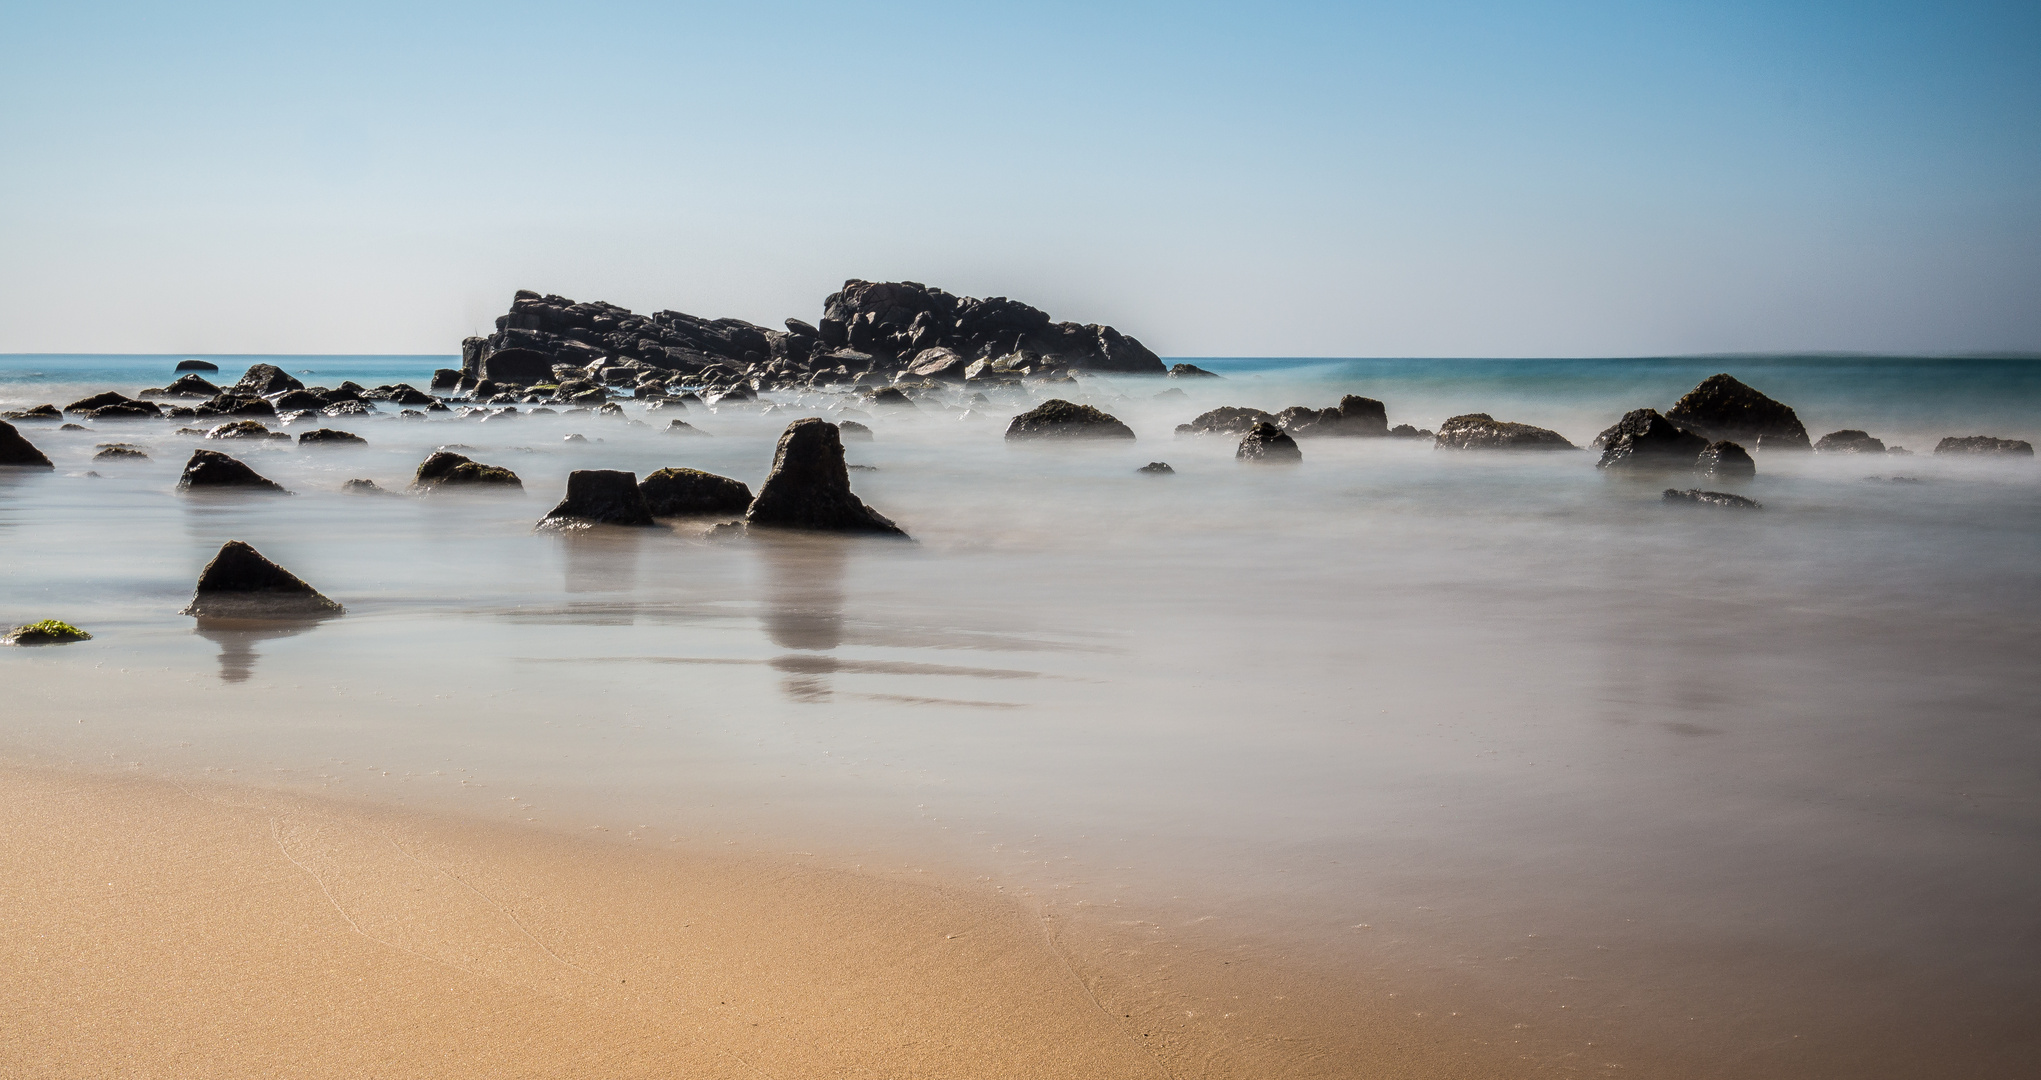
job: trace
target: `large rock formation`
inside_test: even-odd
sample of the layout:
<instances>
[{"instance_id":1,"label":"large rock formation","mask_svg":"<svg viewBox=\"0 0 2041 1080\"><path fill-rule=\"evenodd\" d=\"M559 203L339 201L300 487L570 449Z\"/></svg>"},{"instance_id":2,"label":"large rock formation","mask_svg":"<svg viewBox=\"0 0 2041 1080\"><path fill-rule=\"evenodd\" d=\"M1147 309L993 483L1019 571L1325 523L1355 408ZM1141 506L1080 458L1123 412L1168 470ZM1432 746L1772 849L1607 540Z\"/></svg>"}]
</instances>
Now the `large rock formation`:
<instances>
[{"instance_id":1,"label":"large rock formation","mask_svg":"<svg viewBox=\"0 0 2041 1080\"><path fill-rule=\"evenodd\" d=\"M1380 401L1356 395L1344 395L1337 407L1316 410L1303 406L1297 406L1281 411L1274 422L1294 437L1342 436L1347 437L1385 437L1389 431L1386 416L1386 406Z\"/></svg>"},{"instance_id":2,"label":"large rock formation","mask_svg":"<svg viewBox=\"0 0 2041 1080\"><path fill-rule=\"evenodd\" d=\"M1133 431L1116 418L1091 406L1077 404L1060 399L1051 399L1034 409L1013 418L1005 434L1006 440L1046 439L1135 439Z\"/></svg>"},{"instance_id":3,"label":"large rock formation","mask_svg":"<svg viewBox=\"0 0 2041 1080\"><path fill-rule=\"evenodd\" d=\"M575 470L569 475L565 497L541 521L540 526L581 523L631 526L648 526L653 524L652 515L633 472L612 470Z\"/></svg>"},{"instance_id":4,"label":"large rock formation","mask_svg":"<svg viewBox=\"0 0 2041 1080\"><path fill-rule=\"evenodd\" d=\"M1981 435L1965 437L1946 437L1937 444L1934 453L1938 455L1961 455L2034 456L2033 446L2025 440L2005 439Z\"/></svg>"},{"instance_id":5,"label":"large rock formation","mask_svg":"<svg viewBox=\"0 0 2041 1080\"><path fill-rule=\"evenodd\" d=\"M1450 418L1441 425L1435 436L1434 448L1513 450L1570 450L1575 448L1568 440L1551 430L1520 423L1495 420L1487 414L1466 414Z\"/></svg>"},{"instance_id":6,"label":"large rock formation","mask_svg":"<svg viewBox=\"0 0 2041 1080\"><path fill-rule=\"evenodd\" d=\"M1670 421L1714 440L1730 440L1757 450L1810 449L1809 436L1792 408L1770 398L1725 373L1710 376L1685 395L1665 415Z\"/></svg>"},{"instance_id":7,"label":"large rock formation","mask_svg":"<svg viewBox=\"0 0 2041 1080\"><path fill-rule=\"evenodd\" d=\"M870 508L851 492L839 433L835 425L819 418L806 418L789 425L779 441L772 470L746 513L746 521L753 525L814 530L907 534L894 523Z\"/></svg>"},{"instance_id":8,"label":"large rock formation","mask_svg":"<svg viewBox=\"0 0 2041 1080\"><path fill-rule=\"evenodd\" d=\"M1243 438L1236 451L1236 460L1266 463L1298 463L1302 461L1302 454L1294 439L1272 423L1261 422L1254 425Z\"/></svg>"},{"instance_id":9,"label":"large rock formation","mask_svg":"<svg viewBox=\"0 0 2041 1080\"><path fill-rule=\"evenodd\" d=\"M201 572L192 601L180 614L207 619L297 619L330 617L343 614L345 609L290 572L266 558L242 541L228 541Z\"/></svg>"},{"instance_id":10,"label":"large rock formation","mask_svg":"<svg viewBox=\"0 0 2041 1080\"><path fill-rule=\"evenodd\" d=\"M639 482L639 490L653 516L677 516L743 514L753 501L753 495L747 485L736 480L692 469L680 468L665 468L653 472Z\"/></svg>"},{"instance_id":11,"label":"large rock formation","mask_svg":"<svg viewBox=\"0 0 2041 1080\"><path fill-rule=\"evenodd\" d=\"M201 488L242 489L271 494L291 494L280 485L260 475L247 465L225 454L208 450L195 450L184 469L177 486L180 491Z\"/></svg>"},{"instance_id":12,"label":"large rock formation","mask_svg":"<svg viewBox=\"0 0 2041 1080\"><path fill-rule=\"evenodd\" d=\"M1015 354L1034 357L1039 363L1099 371L1163 373L1161 361L1141 344L1108 326L1055 323L1036 308L1003 298L962 298L912 282L878 283L853 280L827 299L820 326L789 318L783 332L732 319L706 319L670 310L642 316L615 305L520 290L493 334L463 341L462 379L524 385L555 382L557 364L587 371L619 366L682 376L705 386L755 378L773 386L813 381L818 375L848 379L873 367L926 366L944 378L960 377L972 361ZM952 355L927 353L942 348Z\"/></svg>"},{"instance_id":13,"label":"large rock formation","mask_svg":"<svg viewBox=\"0 0 2041 1080\"><path fill-rule=\"evenodd\" d=\"M52 469L54 464L37 448L24 438L14 426L4 421L0 421L0 467L18 467Z\"/></svg>"},{"instance_id":14,"label":"large rock formation","mask_svg":"<svg viewBox=\"0 0 2041 1080\"><path fill-rule=\"evenodd\" d=\"M441 450L430 455L416 470L412 487L417 490L428 491L450 487L466 487L522 490L521 480L511 470L476 462L462 454Z\"/></svg>"},{"instance_id":15,"label":"large rock formation","mask_svg":"<svg viewBox=\"0 0 2041 1080\"><path fill-rule=\"evenodd\" d=\"M1628 413L1615 425L1601 433L1595 441L1604 451L1596 466L1600 469L1622 471L1644 469L1690 468L1696 464L1698 456L1709 448L1709 440L1673 424L1653 409L1638 409Z\"/></svg>"}]
</instances>

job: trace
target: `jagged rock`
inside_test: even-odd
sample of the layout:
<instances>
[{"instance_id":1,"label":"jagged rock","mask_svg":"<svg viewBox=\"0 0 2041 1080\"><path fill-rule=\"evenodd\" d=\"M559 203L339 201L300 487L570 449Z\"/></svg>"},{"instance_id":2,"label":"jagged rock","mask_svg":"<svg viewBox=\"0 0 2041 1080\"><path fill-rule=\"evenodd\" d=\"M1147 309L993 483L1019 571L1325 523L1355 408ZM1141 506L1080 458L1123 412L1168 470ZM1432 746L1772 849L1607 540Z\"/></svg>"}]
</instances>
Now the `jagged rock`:
<instances>
[{"instance_id":1,"label":"jagged rock","mask_svg":"<svg viewBox=\"0 0 2041 1080\"><path fill-rule=\"evenodd\" d=\"M1077 404L1060 399L1052 399L1033 409L1014 417L1005 434L1006 440L1038 439L1135 439L1133 431L1116 418L1091 406Z\"/></svg>"},{"instance_id":2,"label":"jagged rock","mask_svg":"<svg viewBox=\"0 0 2041 1080\"><path fill-rule=\"evenodd\" d=\"M450 487L513 488L522 491L522 482L511 470L476 462L462 455L441 449L430 456L417 468L412 488L427 491Z\"/></svg>"},{"instance_id":3,"label":"jagged rock","mask_svg":"<svg viewBox=\"0 0 2041 1080\"><path fill-rule=\"evenodd\" d=\"M449 390L458 388L461 378L461 372L457 369L434 369L429 385L431 389L438 390L445 389Z\"/></svg>"},{"instance_id":4,"label":"jagged rock","mask_svg":"<svg viewBox=\"0 0 2041 1080\"><path fill-rule=\"evenodd\" d=\"M280 414L287 412L317 410L325 407L329 403L323 397L308 390L293 390L276 395L270 399L272 407Z\"/></svg>"},{"instance_id":5,"label":"jagged rock","mask_svg":"<svg viewBox=\"0 0 2041 1080\"><path fill-rule=\"evenodd\" d=\"M163 388L143 391L140 396L144 398L210 398L216 396L221 392L221 388L195 373L181 376Z\"/></svg>"},{"instance_id":6,"label":"jagged rock","mask_svg":"<svg viewBox=\"0 0 2041 1080\"><path fill-rule=\"evenodd\" d=\"M905 535L904 530L863 503L850 489L838 427L820 418L806 418L790 424L779 440L772 469L746 514L746 521L753 525L814 530L865 532Z\"/></svg>"},{"instance_id":7,"label":"jagged rock","mask_svg":"<svg viewBox=\"0 0 2041 1080\"><path fill-rule=\"evenodd\" d=\"M1171 378L1186 378L1193 377L1216 378L1224 378L1214 373L1200 368L1188 363L1177 363L1170 367L1167 374Z\"/></svg>"},{"instance_id":8,"label":"jagged rock","mask_svg":"<svg viewBox=\"0 0 2041 1080\"><path fill-rule=\"evenodd\" d=\"M665 468L653 472L638 483L639 490L652 515L660 517L726 514L743 514L754 500L749 487L740 481L697 470L682 468Z\"/></svg>"},{"instance_id":9,"label":"jagged rock","mask_svg":"<svg viewBox=\"0 0 2041 1080\"><path fill-rule=\"evenodd\" d=\"M1694 464L1694 469L1706 478L1735 479L1750 479L1756 475L1755 464L1749 454L1738 444L1728 441L1718 441L1706 447L1697 458Z\"/></svg>"},{"instance_id":10,"label":"jagged rock","mask_svg":"<svg viewBox=\"0 0 2041 1080\"><path fill-rule=\"evenodd\" d=\"M1667 488L1663 492L1662 501L1666 503L1698 505L1729 509L1762 510L1762 504L1748 498L1734 494L1693 489L1680 490Z\"/></svg>"},{"instance_id":11,"label":"jagged rock","mask_svg":"<svg viewBox=\"0 0 2041 1080\"><path fill-rule=\"evenodd\" d=\"M670 434L697 436L704 436L708 434L680 419L672 419L665 431Z\"/></svg>"},{"instance_id":12,"label":"jagged rock","mask_svg":"<svg viewBox=\"0 0 2041 1080\"><path fill-rule=\"evenodd\" d=\"M1153 474L1173 474L1175 470L1165 462L1153 461L1135 471L1140 473Z\"/></svg>"},{"instance_id":13,"label":"jagged rock","mask_svg":"<svg viewBox=\"0 0 2041 1080\"><path fill-rule=\"evenodd\" d=\"M196 407L197 416L249 416L272 417L276 415L276 410L270 402L260 397L244 395L230 389Z\"/></svg>"},{"instance_id":14,"label":"jagged rock","mask_svg":"<svg viewBox=\"0 0 2041 1080\"><path fill-rule=\"evenodd\" d=\"M1272 421L1293 436L1382 437L1388 434L1385 405L1380 401L1355 395L1344 395L1337 407L1317 410L1302 406L1286 409Z\"/></svg>"},{"instance_id":15,"label":"jagged rock","mask_svg":"<svg viewBox=\"0 0 2041 1080\"><path fill-rule=\"evenodd\" d=\"M580 523L628 526L648 526L652 524L652 515L633 472L614 470L577 470L570 473L565 497L540 522L541 528Z\"/></svg>"},{"instance_id":16,"label":"jagged rock","mask_svg":"<svg viewBox=\"0 0 2041 1080\"><path fill-rule=\"evenodd\" d=\"M141 448L127 444L103 444L95 454L93 460L149 460L149 455Z\"/></svg>"},{"instance_id":17,"label":"jagged rock","mask_svg":"<svg viewBox=\"0 0 2041 1080\"><path fill-rule=\"evenodd\" d=\"M885 387L872 391L867 398L867 403L876 408L886 408L916 410L917 406L908 398L902 390L894 387Z\"/></svg>"},{"instance_id":18,"label":"jagged rock","mask_svg":"<svg viewBox=\"0 0 2041 1080\"><path fill-rule=\"evenodd\" d=\"M195 450L184 469L177 486L180 491L198 488L242 488L270 494L290 494L281 485L262 477L247 465L223 453L203 449Z\"/></svg>"},{"instance_id":19,"label":"jagged rock","mask_svg":"<svg viewBox=\"0 0 2041 1080\"><path fill-rule=\"evenodd\" d=\"M244 396L265 397L287 391L304 389L302 382L275 365L263 363L251 366L231 389L236 395Z\"/></svg>"},{"instance_id":20,"label":"jagged rock","mask_svg":"<svg viewBox=\"0 0 2041 1080\"><path fill-rule=\"evenodd\" d=\"M297 439L298 445L366 445L367 440L359 435L336 429L318 429L301 433Z\"/></svg>"},{"instance_id":21,"label":"jagged rock","mask_svg":"<svg viewBox=\"0 0 2041 1080\"><path fill-rule=\"evenodd\" d=\"M1862 430L1844 429L1824 435L1815 443L1814 448L1817 452L1830 453L1885 453L1885 444Z\"/></svg>"},{"instance_id":22,"label":"jagged rock","mask_svg":"<svg viewBox=\"0 0 2041 1080\"><path fill-rule=\"evenodd\" d=\"M178 362L175 366L174 371L179 372L196 372L200 371L215 372L220 370L219 365L207 361L196 359L186 359Z\"/></svg>"},{"instance_id":23,"label":"jagged rock","mask_svg":"<svg viewBox=\"0 0 2041 1080\"><path fill-rule=\"evenodd\" d=\"M1293 438L1271 422L1257 422L1244 436L1236 451L1236 460L1269 463L1297 463L1302 461L1302 454Z\"/></svg>"},{"instance_id":24,"label":"jagged rock","mask_svg":"<svg viewBox=\"0 0 2041 1080\"><path fill-rule=\"evenodd\" d=\"M62 415L60 411L52 404L43 404L27 409L9 411L5 413L0 413L0 417L13 421L60 420Z\"/></svg>"},{"instance_id":25,"label":"jagged rock","mask_svg":"<svg viewBox=\"0 0 2041 1080\"><path fill-rule=\"evenodd\" d=\"M1434 438L1435 433L1427 429L1416 428L1407 424L1399 424L1392 428L1386 433L1388 437L1397 438L1428 439Z\"/></svg>"},{"instance_id":26,"label":"jagged rock","mask_svg":"<svg viewBox=\"0 0 2041 1080\"><path fill-rule=\"evenodd\" d=\"M552 381L553 354L531 349L514 347L499 350L490 354L481 363L476 373L481 380L519 385L537 385Z\"/></svg>"},{"instance_id":27,"label":"jagged rock","mask_svg":"<svg viewBox=\"0 0 2041 1080\"><path fill-rule=\"evenodd\" d=\"M222 423L212 428L206 433L205 438L217 440L238 439L267 439L271 433L264 424L253 420L244 420Z\"/></svg>"},{"instance_id":28,"label":"jagged rock","mask_svg":"<svg viewBox=\"0 0 2041 1080\"><path fill-rule=\"evenodd\" d=\"M92 639L92 635L70 624L54 619L47 619L38 622L14 627L0 638L0 644L29 647L35 646L63 644Z\"/></svg>"},{"instance_id":29,"label":"jagged rock","mask_svg":"<svg viewBox=\"0 0 2041 1080\"><path fill-rule=\"evenodd\" d=\"M1685 395L1665 414L1667 419L1712 440L1731 440L1755 450L1810 449L1809 436L1792 408L1770 398L1725 373L1710 376Z\"/></svg>"},{"instance_id":30,"label":"jagged rock","mask_svg":"<svg viewBox=\"0 0 2041 1080\"><path fill-rule=\"evenodd\" d=\"M180 614L206 619L288 619L321 618L344 614L344 608L242 541L227 541L200 574L192 601Z\"/></svg>"},{"instance_id":31,"label":"jagged rock","mask_svg":"<svg viewBox=\"0 0 2041 1080\"><path fill-rule=\"evenodd\" d=\"M873 441L874 437L872 430L867 426L854 420L840 419L837 423L843 441L861 441L868 442Z\"/></svg>"},{"instance_id":32,"label":"jagged rock","mask_svg":"<svg viewBox=\"0 0 2041 1080\"><path fill-rule=\"evenodd\" d=\"M373 405L361 400L343 400L327 406L319 410L321 414L330 417L369 415L373 414L375 410Z\"/></svg>"},{"instance_id":33,"label":"jagged rock","mask_svg":"<svg viewBox=\"0 0 2041 1080\"><path fill-rule=\"evenodd\" d=\"M919 378L958 382L965 381L967 371L975 362L944 346L925 349L914 355L909 367L910 373Z\"/></svg>"},{"instance_id":34,"label":"jagged rock","mask_svg":"<svg viewBox=\"0 0 2041 1080\"><path fill-rule=\"evenodd\" d=\"M16 467L50 469L54 465L42 452L25 439L13 425L0 420L0 467Z\"/></svg>"},{"instance_id":35,"label":"jagged rock","mask_svg":"<svg viewBox=\"0 0 2041 1080\"><path fill-rule=\"evenodd\" d=\"M1596 467L1601 469L1623 471L1645 469L1692 468L1700 454L1708 448L1709 440L1673 424L1652 408L1630 411L1616 424L1602 432L1595 441L1604 451Z\"/></svg>"},{"instance_id":36,"label":"jagged rock","mask_svg":"<svg viewBox=\"0 0 2041 1080\"><path fill-rule=\"evenodd\" d=\"M1188 423L1176 426L1175 433L1179 436L1216 434L1223 435L1244 435L1258 423L1267 422L1273 423L1277 419L1274 415L1258 409L1239 407L1221 407L1203 413Z\"/></svg>"},{"instance_id":37,"label":"jagged rock","mask_svg":"<svg viewBox=\"0 0 2041 1080\"><path fill-rule=\"evenodd\" d=\"M1934 451L1936 455L1950 454L1959 455L2034 456L2032 444L2023 440L1997 438L1979 435L1966 437L1946 437L1939 441Z\"/></svg>"},{"instance_id":38,"label":"jagged rock","mask_svg":"<svg viewBox=\"0 0 2041 1080\"><path fill-rule=\"evenodd\" d=\"M824 315L817 328L822 345L833 350L847 346L883 358L911 356L927 348L944 347L972 360L1019 353L1043 357L1080 370L1162 374L1162 361L1137 341L1108 326L1053 323L1048 315L1026 304L999 297L980 299L960 297L913 282L870 282L852 279L826 302Z\"/></svg>"},{"instance_id":39,"label":"jagged rock","mask_svg":"<svg viewBox=\"0 0 2041 1080\"><path fill-rule=\"evenodd\" d=\"M1434 447L1467 450L1571 450L1576 448L1562 436L1550 430L1516 422L1496 421L1487 414L1466 414L1450 418L1442 424L1435 437Z\"/></svg>"}]
</instances>

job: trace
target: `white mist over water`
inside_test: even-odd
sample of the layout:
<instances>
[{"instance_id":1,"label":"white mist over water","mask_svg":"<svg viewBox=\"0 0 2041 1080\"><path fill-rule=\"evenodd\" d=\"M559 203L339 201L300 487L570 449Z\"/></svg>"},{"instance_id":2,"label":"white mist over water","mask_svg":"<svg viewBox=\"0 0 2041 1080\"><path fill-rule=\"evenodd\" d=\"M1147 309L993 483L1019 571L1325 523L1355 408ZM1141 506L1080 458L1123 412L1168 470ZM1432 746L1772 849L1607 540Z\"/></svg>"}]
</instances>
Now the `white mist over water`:
<instances>
[{"instance_id":1,"label":"white mist over water","mask_svg":"<svg viewBox=\"0 0 2041 1080\"><path fill-rule=\"evenodd\" d=\"M1566 999L1669 1020L1704 1014L1719 1049L1809 1033L1809 999L1843 1042L1873 1027L1915 1049L1969 1034L2030 1054L2004 1032L2041 991L2040 618L2041 473L2033 461L1760 454L1754 515L1665 506L1658 491L1695 480L1601 476L1591 453L1457 454L1402 440L1305 439L1298 468L1237 464L1230 439L1174 440L1171 427L1216 404L1328 406L1344 391L1384 398L1393 424L1473 411L1555 427L1582 444L1629 406L1664 406L1700 376L1641 365L1600 377L1500 383L1492 370L1377 373L1239 365L1223 380L1086 379L1080 393L1133 425L1136 443L1012 447L1000 438L1014 407L875 416L876 442L849 444L855 489L917 540L771 536L711 543L694 527L533 533L573 469L695 467L759 484L784 423L824 409L688 411L703 439L588 415L489 420L332 419L371 441L353 450L197 441L156 423L23 428L59 465L54 474L0 475L0 617L70 619L98 635L91 643L0 655L10 699L0 753L181 775L217 775L666 843L741 843L978 873L1065 905L1182 906L1250 931L1293 936L1337 964L1427 963L1532 1006L1564 976ZM1702 375L1725 368L1798 407L1813 433L1853 426L1926 452L1938 435L2034 436L2030 368L2007 361L1952 387L1923 362L1873 395L1860 373L1686 361ZM307 629L199 632L177 614L203 564L225 539L244 539L349 607L348 616ZM525 496L343 496L351 476L398 490L431 447L455 443L524 477ZM176 473L196 445L228 451L299 494L289 498L176 495ZM109 386L12 381L9 397L62 402ZM150 462L92 462L107 440L148 446ZM1926 987L1941 1006L1894 1006Z\"/></svg>"}]
</instances>

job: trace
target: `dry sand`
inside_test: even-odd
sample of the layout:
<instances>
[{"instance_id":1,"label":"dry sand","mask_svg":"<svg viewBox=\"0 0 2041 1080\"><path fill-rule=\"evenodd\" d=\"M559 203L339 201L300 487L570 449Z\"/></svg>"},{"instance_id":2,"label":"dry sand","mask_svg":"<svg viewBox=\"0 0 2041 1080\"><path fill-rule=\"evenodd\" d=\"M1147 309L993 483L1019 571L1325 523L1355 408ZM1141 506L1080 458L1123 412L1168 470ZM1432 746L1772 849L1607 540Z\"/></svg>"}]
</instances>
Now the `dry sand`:
<instances>
[{"instance_id":1,"label":"dry sand","mask_svg":"<svg viewBox=\"0 0 2041 1080\"><path fill-rule=\"evenodd\" d=\"M1420 1013L1407 1000L1313 979L1245 951L1202 951L1156 940L1139 921L1077 920L965 883L938 884L802 866L798 857L657 851L395 811L367 810L281 793L0 765L0 1075L162 1077L648 1076L675 1077L1485 1077L1570 1068L1471 1038L1465 1022Z\"/></svg>"}]
</instances>

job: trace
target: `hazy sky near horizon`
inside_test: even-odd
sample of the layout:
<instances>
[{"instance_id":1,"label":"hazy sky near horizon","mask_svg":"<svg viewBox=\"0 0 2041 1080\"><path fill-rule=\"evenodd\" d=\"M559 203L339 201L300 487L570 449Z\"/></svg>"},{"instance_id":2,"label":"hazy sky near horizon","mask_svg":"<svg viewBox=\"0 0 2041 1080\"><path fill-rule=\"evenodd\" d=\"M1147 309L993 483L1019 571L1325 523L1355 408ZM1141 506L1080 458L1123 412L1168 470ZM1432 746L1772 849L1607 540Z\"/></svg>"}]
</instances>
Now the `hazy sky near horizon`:
<instances>
[{"instance_id":1,"label":"hazy sky near horizon","mask_svg":"<svg viewBox=\"0 0 2041 1080\"><path fill-rule=\"evenodd\" d=\"M0 0L9 63L0 72L0 352L451 352L505 309L514 288L761 322L814 317L845 277L918 280L967 294L1016 296L1063 318L1113 323L1166 355L1617 355L1776 350L2041 351L2041 5L1969 3L1125 3L391 4L33 4Z\"/></svg>"}]
</instances>

